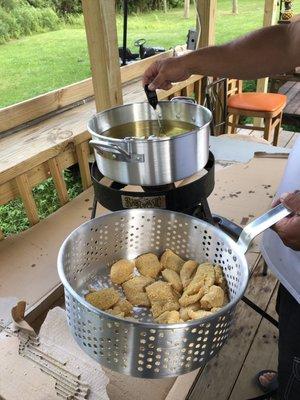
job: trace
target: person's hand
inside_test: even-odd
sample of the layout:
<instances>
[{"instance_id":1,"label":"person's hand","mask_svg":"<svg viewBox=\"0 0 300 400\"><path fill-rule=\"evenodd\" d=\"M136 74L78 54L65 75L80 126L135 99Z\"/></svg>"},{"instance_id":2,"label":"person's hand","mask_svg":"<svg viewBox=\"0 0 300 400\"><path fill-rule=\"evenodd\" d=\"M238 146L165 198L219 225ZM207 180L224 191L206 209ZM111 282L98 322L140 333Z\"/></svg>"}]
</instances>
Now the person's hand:
<instances>
[{"instance_id":1,"label":"person's hand","mask_svg":"<svg viewBox=\"0 0 300 400\"><path fill-rule=\"evenodd\" d=\"M163 60L160 60L153 63L145 72L143 76L143 85L149 84L149 90L153 90L160 89L169 90L172 86L171 82L176 82L183 81L189 78L191 74L188 69L185 65L184 57L174 57Z\"/></svg>"},{"instance_id":2,"label":"person's hand","mask_svg":"<svg viewBox=\"0 0 300 400\"><path fill-rule=\"evenodd\" d=\"M279 236L285 245L296 251L300 251L300 191L296 191L295 193L290 193L282 195L277 201L273 203L273 206L283 203L286 207L293 211L293 214L292 214L276 223L272 228Z\"/></svg>"}]
</instances>

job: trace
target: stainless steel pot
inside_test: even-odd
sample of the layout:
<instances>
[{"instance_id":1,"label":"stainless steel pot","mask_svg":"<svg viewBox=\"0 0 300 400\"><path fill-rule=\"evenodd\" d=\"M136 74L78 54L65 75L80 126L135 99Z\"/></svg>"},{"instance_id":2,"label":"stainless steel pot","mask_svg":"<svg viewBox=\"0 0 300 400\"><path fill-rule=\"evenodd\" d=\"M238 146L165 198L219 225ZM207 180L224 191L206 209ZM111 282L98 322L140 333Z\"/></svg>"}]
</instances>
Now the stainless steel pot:
<instances>
[{"instance_id":1,"label":"stainless steel pot","mask_svg":"<svg viewBox=\"0 0 300 400\"><path fill-rule=\"evenodd\" d=\"M203 169L208 160L209 150L209 144L210 124L212 117L209 110L197 104L191 104L185 97L184 101L163 101L158 103L157 110L162 121L181 121L195 125L195 130L172 137L154 136L144 139L136 138L128 132L128 136L122 139L105 136L105 130L133 122L142 121L157 120L157 114L148 103L137 103L125 105L110 109L97 114L88 122L88 129L93 139L90 143L94 148L97 165L103 175L113 180L126 184L149 186L157 186L171 183L188 177Z\"/></svg>"}]
</instances>

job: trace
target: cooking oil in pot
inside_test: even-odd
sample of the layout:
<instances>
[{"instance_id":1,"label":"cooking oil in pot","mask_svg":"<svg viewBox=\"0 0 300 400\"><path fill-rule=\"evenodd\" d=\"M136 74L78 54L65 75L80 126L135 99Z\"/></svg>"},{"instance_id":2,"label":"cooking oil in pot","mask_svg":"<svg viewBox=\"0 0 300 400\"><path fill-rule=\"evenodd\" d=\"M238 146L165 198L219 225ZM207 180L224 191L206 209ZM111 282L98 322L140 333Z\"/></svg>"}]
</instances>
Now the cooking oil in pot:
<instances>
[{"instance_id":1,"label":"cooking oil in pot","mask_svg":"<svg viewBox=\"0 0 300 400\"><path fill-rule=\"evenodd\" d=\"M193 124L184 121L162 120L161 127L156 120L146 120L140 121L132 122L113 127L103 132L102 135L108 137L120 139L123 139L127 137L133 137L141 139L146 139L151 136L164 137L172 137L195 130L198 127Z\"/></svg>"}]
</instances>

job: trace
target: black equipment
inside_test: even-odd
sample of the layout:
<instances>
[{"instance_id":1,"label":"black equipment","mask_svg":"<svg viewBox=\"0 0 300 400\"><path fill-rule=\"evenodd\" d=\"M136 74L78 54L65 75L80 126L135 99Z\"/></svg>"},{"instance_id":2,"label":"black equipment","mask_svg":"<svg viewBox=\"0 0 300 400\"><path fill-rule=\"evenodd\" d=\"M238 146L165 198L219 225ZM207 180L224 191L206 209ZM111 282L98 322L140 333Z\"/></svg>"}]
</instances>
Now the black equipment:
<instances>
[{"instance_id":1,"label":"black equipment","mask_svg":"<svg viewBox=\"0 0 300 400\"><path fill-rule=\"evenodd\" d=\"M147 47L145 46L146 42L146 39L139 39L135 41L134 45L137 47L139 47L139 54L141 59L144 59L152 56L159 53L164 52L165 52L165 48L161 47Z\"/></svg>"}]
</instances>

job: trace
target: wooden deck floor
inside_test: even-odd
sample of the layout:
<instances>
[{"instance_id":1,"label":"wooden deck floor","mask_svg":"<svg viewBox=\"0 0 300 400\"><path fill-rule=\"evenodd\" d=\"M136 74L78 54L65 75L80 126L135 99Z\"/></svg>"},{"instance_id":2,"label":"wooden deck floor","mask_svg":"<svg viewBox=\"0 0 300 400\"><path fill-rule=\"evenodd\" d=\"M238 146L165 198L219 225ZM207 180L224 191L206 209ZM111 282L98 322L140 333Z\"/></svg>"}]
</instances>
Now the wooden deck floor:
<instances>
[{"instance_id":1,"label":"wooden deck floor","mask_svg":"<svg viewBox=\"0 0 300 400\"><path fill-rule=\"evenodd\" d=\"M288 98L287 104L284 110L283 119L283 123L300 127L300 82L293 82L291 81L286 83L279 89L279 93L285 94Z\"/></svg>"}]
</instances>

